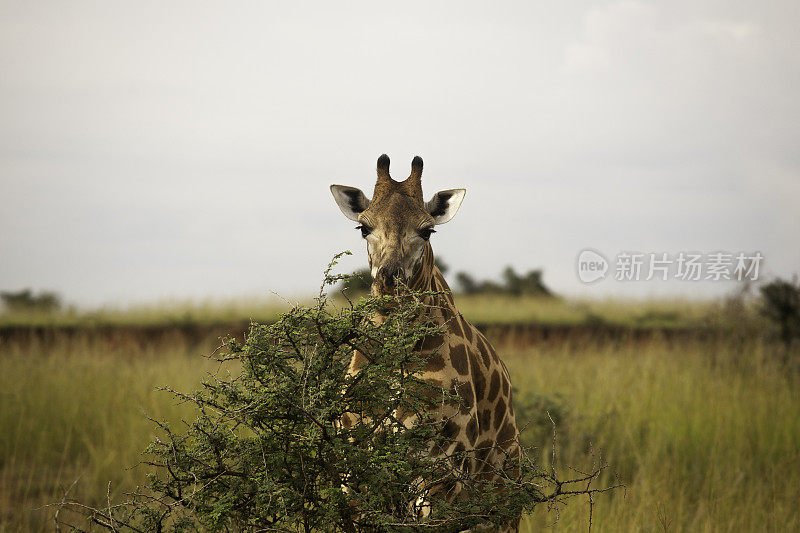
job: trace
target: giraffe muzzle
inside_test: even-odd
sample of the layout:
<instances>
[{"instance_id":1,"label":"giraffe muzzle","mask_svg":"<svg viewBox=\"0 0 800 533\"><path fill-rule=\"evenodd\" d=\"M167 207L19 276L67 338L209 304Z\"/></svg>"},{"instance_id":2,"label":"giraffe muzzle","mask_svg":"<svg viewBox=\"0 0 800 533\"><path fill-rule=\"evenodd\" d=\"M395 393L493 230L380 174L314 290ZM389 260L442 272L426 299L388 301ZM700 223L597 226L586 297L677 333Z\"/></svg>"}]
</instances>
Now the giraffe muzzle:
<instances>
[{"instance_id":1,"label":"giraffe muzzle","mask_svg":"<svg viewBox=\"0 0 800 533\"><path fill-rule=\"evenodd\" d=\"M388 267L382 267L378 270L375 281L376 281L381 292L386 293L392 293L397 286L398 282L403 283L405 280L404 272L402 268L398 266L390 266Z\"/></svg>"}]
</instances>

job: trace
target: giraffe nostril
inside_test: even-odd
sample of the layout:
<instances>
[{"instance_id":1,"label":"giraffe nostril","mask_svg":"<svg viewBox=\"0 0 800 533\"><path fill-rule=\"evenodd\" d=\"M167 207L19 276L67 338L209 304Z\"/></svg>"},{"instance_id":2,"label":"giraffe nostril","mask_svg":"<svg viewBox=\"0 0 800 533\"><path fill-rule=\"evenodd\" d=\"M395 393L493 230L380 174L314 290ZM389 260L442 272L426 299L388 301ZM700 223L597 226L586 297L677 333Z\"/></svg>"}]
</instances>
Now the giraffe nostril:
<instances>
[{"instance_id":1,"label":"giraffe nostril","mask_svg":"<svg viewBox=\"0 0 800 533\"><path fill-rule=\"evenodd\" d=\"M402 278L402 270L398 267L382 267L378 272L378 279L386 286L390 287L394 286L397 278Z\"/></svg>"}]
</instances>

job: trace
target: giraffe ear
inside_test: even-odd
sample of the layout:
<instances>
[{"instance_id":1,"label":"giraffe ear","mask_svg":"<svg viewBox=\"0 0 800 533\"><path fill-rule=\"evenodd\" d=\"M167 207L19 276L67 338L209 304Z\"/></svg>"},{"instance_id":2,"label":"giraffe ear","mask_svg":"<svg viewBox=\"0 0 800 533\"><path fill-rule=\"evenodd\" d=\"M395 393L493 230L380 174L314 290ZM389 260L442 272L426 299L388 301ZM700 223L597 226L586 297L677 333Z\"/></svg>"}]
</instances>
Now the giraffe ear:
<instances>
[{"instance_id":1,"label":"giraffe ear","mask_svg":"<svg viewBox=\"0 0 800 533\"><path fill-rule=\"evenodd\" d=\"M329 187L337 204L345 216L351 220L358 221L358 215L369 207L370 201L359 188L333 184Z\"/></svg>"},{"instance_id":2,"label":"giraffe ear","mask_svg":"<svg viewBox=\"0 0 800 533\"><path fill-rule=\"evenodd\" d=\"M454 217L458 210L466 194L466 190L462 188L439 191L425 205L427 211L434 219L435 225L444 224Z\"/></svg>"}]
</instances>

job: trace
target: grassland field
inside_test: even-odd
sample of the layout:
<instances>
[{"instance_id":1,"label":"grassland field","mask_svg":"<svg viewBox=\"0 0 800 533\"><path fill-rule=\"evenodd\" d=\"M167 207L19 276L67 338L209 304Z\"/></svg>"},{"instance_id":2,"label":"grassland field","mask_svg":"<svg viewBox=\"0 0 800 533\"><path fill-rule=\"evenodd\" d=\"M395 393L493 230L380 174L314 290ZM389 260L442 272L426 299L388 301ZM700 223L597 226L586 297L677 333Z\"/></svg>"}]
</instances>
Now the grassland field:
<instances>
[{"instance_id":1,"label":"grassland field","mask_svg":"<svg viewBox=\"0 0 800 533\"><path fill-rule=\"evenodd\" d=\"M582 300L558 298L512 297L496 295L456 295L457 305L466 318L475 323L522 323L567 324L604 323L613 325L674 327L722 325L727 319L728 303L724 300L695 301L678 299L666 300ZM154 304L86 309L69 308L53 313L30 311L0 312L0 328L10 326L139 326L169 324L185 324L234 323L252 320L262 323L274 321L278 314L294 305L309 303L310 300L284 300L276 298L223 299L200 301L165 301ZM745 309L749 320L756 320L756 315L752 309ZM348 305L344 299L336 299L335 305Z\"/></svg>"},{"instance_id":2,"label":"grassland field","mask_svg":"<svg viewBox=\"0 0 800 533\"><path fill-rule=\"evenodd\" d=\"M592 449L611 465L599 483L623 482L627 488L596 496L593 531L800 531L800 374L775 358L774 348L755 337L666 340L657 334L642 340L544 342L526 346L497 345L512 374L519 420L531 422L522 437L545 467L552 456L550 413L557 423L557 468L568 477L569 467L586 468ZM112 500L145 480L146 468L135 467L156 431L144 414L178 424L193 414L156 387L166 385L189 392L209 373L220 371L219 364L205 357L219 342L213 337L198 343L167 342L140 344L79 335L53 343L0 343L0 531L53 531L53 505L77 479L70 496L98 506L105 505L110 481ZM532 313L543 320L584 320L588 311L610 321L630 321L642 316L669 316L688 324L725 316L724 306L711 303L694 306L685 302L658 305L597 303L522 303L512 306L498 300L460 304L470 319L496 312L505 320L531 320ZM522 531L537 531L546 526L555 531L587 531L588 503L578 499L557 510L541 508L523 521ZM154 312L126 316L121 311L113 318L122 324L156 320ZM213 318L213 309L186 309L192 316ZM160 321L181 315L162 311Z\"/></svg>"}]
</instances>

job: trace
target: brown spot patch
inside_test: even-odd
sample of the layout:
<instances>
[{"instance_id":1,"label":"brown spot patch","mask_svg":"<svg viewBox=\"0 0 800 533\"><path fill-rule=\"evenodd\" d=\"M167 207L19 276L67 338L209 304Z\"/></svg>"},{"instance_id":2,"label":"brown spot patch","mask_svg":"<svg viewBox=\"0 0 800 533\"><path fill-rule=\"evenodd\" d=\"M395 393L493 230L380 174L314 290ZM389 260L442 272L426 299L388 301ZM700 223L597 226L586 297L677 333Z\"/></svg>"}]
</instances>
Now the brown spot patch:
<instances>
[{"instance_id":1,"label":"brown spot patch","mask_svg":"<svg viewBox=\"0 0 800 533\"><path fill-rule=\"evenodd\" d=\"M488 457L493 448L494 442L489 438L483 440L475 446L476 454L476 461L478 465L477 470L480 471L485 468L489 467L487 460Z\"/></svg>"},{"instance_id":2,"label":"brown spot patch","mask_svg":"<svg viewBox=\"0 0 800 533\"><path fill-rule=\"evenodd\" d=\"M468 458L465 452L466 448L463 442L458 442L454 448L451 458L451 463L457 468L461 469L462 471L465 470L465 463L468 463Z\"/></svg>"},{"instance_id":3,"label":"brown spot patch","mask_svg":"<svg viewBox=\"0 0 800 533\"><path fill-rule=\"evenodd\" d=\"M442 430L441 435L445 440L451 440L455 438L459 433L460 429L457 423L452 420L448 420L444 426Z\"/></svg>"},{"instance_id":4,"label":"brown spot patch","mask_svg":"<svg viewBox=\"0 0 800 533\"><path fill-rule=\"evenodd\" d=\"M445 450L441 442L434 442L431 447L428 455L432 457L440 457L445 454Z\"/></svg>"},{"instance_id":5,"label":"brown spot patch","mask_svg":"<svg viewBox=\"0 0 800 533\"><path fill-rule=\"evenodd\" d=\"M486 438L474 446L476 450L484 450L488 451L492 448L494 444L492 439L490 438Z\"/></svg>"},{"instance_id":6,"label":"brown spot patch","mask_svg":"<svg viewBox=\"0 0 800 533\"><path fill-rule=\"evenodd\" d=\"M475 402L474 392L470 382L459 382L458 380L454 380L450 390L461 398L460 413L465 414L470 412Z\"/></svg>"},{"instance_id":7,"label":"brown spot patch","mask_svg":"<svg viewBox=\"0 0 800 533\"><path fill-rule=\"evenodd\" d=\"M489 388L488 394L486 399L491 402L497 397L500 387L500 377L499 372L495 369L492 375Z\"/></svg>"},{"instance_id":8,"label":"brown spot patch","mask_svg":"<svg viewBox=\"0 0 800 533\"><path fill-rule=\"evenodd\" d=\"M439 349L443 346L444 342L444 337L441 335L433 335L431 336L427 336L418 344L417 350L424 352L434 351Z\"/></svg>"},{"instance_id":9,"label":"brown spot patch","mask_svg":"<svg viewBox=\"0 0 800 533\"><path fill-rule=\"evenodd\" d=\"M492 419L492 411L489 407L480 412L478 420L480 430L481 429L490 428Z\"/></svg>"},{"instance_id":10,"label":"brown spot patch","mask_svg":"<svg viewBox=\"0 0 800 533\"><path fill-rule=\"evenodd\" d=\"M450 455L450 460L452 465L457 468L463 468L463 462L465 458L465 446L463 442L458 442L453 448L452 452Z\"/></svg>"},{"instance_id":11,"label":"brown spot patch","mask_svg":"<svg viewBox=\"0 0 800 533\"><path fill-rule=\"evenodd\" d=\"M477 344L479 352L481 355L483 363L485 368L490 369L491 363L487 346L486 342L479 336Z\"/></svg>"},{"instance_id":12,"label":"brown spot patch","mask_svg":"<svg viewBox=\"0 0 800 533\"><path fill-rule=\"evenodd\" d=\"M506 404L502 397L500 398L497 403L494 410L494 428L499 429L502 422L505 416L506 412Z\"/></svg>"},{"instance_id":13,"label":"brown spot patch","mask_svg":"<svg viewBox=\"0 0 800 533\"><path fill-rule=\"evenodd\" d=\"M461 317L459 317L459 321L464 332L465 337L469 343L473 342L474 335L472 330L472 326Z\"/></svg>"},{"instance_id":14,"label":"brown spot patch","mask_svg":"<svg viewBox=\"0 0 800 533\"><path fill-rule=\"evenodd\" d=\"M450 320L450 330L456 337L460 339L464 337L463 329L461 327L460 323L458 319Z\"/></svg>"},{"instance_id":15,"label":"brown spot patch","mask_svg":"<svg viewBox=\"0 0 800 533\"><path fill-rule=\"evenodd\" d=\"M468 423L466 427L466 435L470 443L470 445L474 445L477 438L478 432L478 424L477 419L474 415Z\"/></svg>"},{"instance_id":16,"label":"brown spot patch","mask_svg":"<svg viewBox=\"0 0 800 533\"><path fill-rule=\"evenodd\" d=\"M492 345L487 343L489 353L490 353L491 357L494 362L499 362L500 360L498 355L496 351Z\"/></svg>"},{"instance_id":17,"label":"brown spot patch","mask_svg":"<svg viewBox=\"0 0 800 533\"><path fill-rule=\"evenodd\" d=\"M466 348L463 344L459 344L450 348L450 358L453 368L461 375L466 375L469 371L469 367Z\"/></svg>"},{"instance_id":18,"label":"brown spot patch","mask_svg":"<svg viewBox=\"0 0 800 533\"><path fill-rule=\"evenodd\" d=\"M516 427L509 421L507 421L498 435L497 439L498 445L504 446L509 444L513 442L516 436Z\"/></svg>"},{"instance_id":19,"label":"brown spot patch","mask_svg":"<svg viewBox=\"0 0 800 533\"><path fill-rule=\"evenodd\" d=\"M428 357L426 362L425 371L430 372L435 372L439 371L443 369L445 364L442 355L438 353L433 353Z\"/></svg>"},{"instance_id":20,"label":"brown spot patch","mask_svg":"<svg viewBox=\"0 0 800 533\"><path fill-rule=\"evenodd\" d=\"M476 401L479 402L483 399L486 392L486 375L478 368L477 359L474 353L470 353L469 356L471 371L471 375L475 391Z\"/></svg>"},{"instance_id":21,"label":"brown spot patch","mask_svg":"<svg viewBox=\"0 0 800 533\"><path fill-rule=\"evenodd\" d=\"M440 380L434 379L428 379L425 381L435 387L427 388L423 389L422 394L423 398L424 398L430 402L430 406L432 406L439 401L441 401L443 396L442 391L436 388L437 387L441 388L443 384Z\"/></svg>"},{"instance_id":22,"label":"brown spot patch","mask_svg":"<svg viewBox=\"0 0 800 533\"><path fill-rule=\"evenodd\" d=\"M444 321L449 322L453 316L453 314L449 307L445 306L445 307L440 308L440 312Z\"/></svg>"},{"instance_id":23,"label":"brown spot patch","mask_svg":"<svg viewBox=\"0 0 800 533\"><path fill-rule=\"evenodd\" d=\"M510 383L507 377L504 374L502 383L503 391L504 396L508 396L509 394L510 387Z\"/></svg>"}]
</instances>

